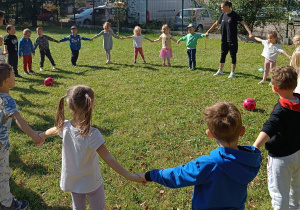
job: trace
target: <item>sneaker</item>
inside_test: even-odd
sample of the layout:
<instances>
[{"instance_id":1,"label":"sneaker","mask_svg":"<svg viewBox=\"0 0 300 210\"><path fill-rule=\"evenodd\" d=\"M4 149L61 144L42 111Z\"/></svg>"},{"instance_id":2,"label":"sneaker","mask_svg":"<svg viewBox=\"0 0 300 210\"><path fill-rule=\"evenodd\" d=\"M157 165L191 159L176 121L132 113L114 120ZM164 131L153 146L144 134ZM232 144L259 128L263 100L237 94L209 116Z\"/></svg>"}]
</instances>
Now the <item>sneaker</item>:
<instances>
[{"instance_id":1,"label":"sneaker","mask_svg":"<svg viewBox=\"0 0 300 210\"><path fill-rule=\"evenodd\" d=\"M29 72L28 71L24 71L24 74L29 75Z\"/></svg>"},{"instance_id":2,"label":"sneaker","mask_svg":"<svg viewBox=\"0 0 300 210\"><path fill-rule=\"evenodd\" d=\"M165 66L165 63L163 63L162 66Z\"/></svg>"},{"instance_id":3,"label":"sneaker","mask_svg":"<svg viewBox=\"0 0 300 210\"><path fill-rule=\"evenodd\" d=\"M34 73L34 71L33 70L29 70L30 73Z\"/></svg>"},{"instance_id":4,"label":"sneaker","mask_svg":"<svg viewBox=\"0 0 300 210\"><path fill-rule=\"evenodd\" d=\"M6 207L2 205L1 208L3 210L24 210L29 206L29 202L25 200L26 201L18 201L18 200L14 198L10 207Z\"/></svg>"},{"instance_id":5,"label":"sneaker","mask_svg":"<svg viewBox=\"0 0 300 210\"><path fill-rule=\"evenodd\" d=\"M169 62L168 64L169 68L171 65Z\"/></svg>"},{"instance_id":6,"label":"sneaker","mask_svg":"<svg viewBox=\"0 0 300 210\"><path fill-rule=\"evenodd\" d=\"M144 59L143 63L146 64L146 61Z\"/></svg>"},{"instance_id":7,"label":"sneaker","mask_svg":"<svg viewBox=\"0 0 300 210\"><path fill-rule=\"evenodd\" d=\"M111 64L111 61L106 61L106 64Z\"/></svg>"},{"instance_id":8,"label":"sneaker","mask_svg":"<svg viewBox=\"0 0 300 210\"><path fill-rule=\"evenodd\" d=\"M136 60L135 59L134 64L136 64Z\"/></svg>"},{"instance_id":9,"label":"sneaker","mask_svg":"<svg viewBox=\"0 0 300 210\"><path fill-rule=\"evenodd\" d=\"M228 77L228 78L232 78L236 77L234 72L231 72L229 76Z\"/></svg>"},{"instance_id":10,"label":"sneaker","mask_svg":"<svg viewBox=\"0 0 300 210\"><path fill-rule=\"evenodd\" d=\"M43 71L43 67L40 67L40 71Z\"/></svg>"},{"instance_id":11,"label":"sneaker","mask_svg":"<svg viewBox=\"0 0 300 210\"><path fill-rule=\"evenodd\" d=\"M22 76L17 73L16 75L15 73L15 77L22 78Z\"/></svg>"},{"instance_id":12,"label":"sneaker","mask_svg":"<svg viewBox=\"0 0 300 210\"><path fill-rule=\"evenodd\" d=\"M272 86L272 83L270 81L269 86Z\"/></svg>"},{"instance_id":13,"label":"sneaker","mask_svg":"<svg viewBox=\"0 0 300 210\"><path fill-rule=\"evenodd\" d=\"M75 65L73 62L72 66L76 66L76 62Z\"/></svg>"},{"instance_id":14,"label":"sneaker","mask_svg":"<svg viewBox=\"0 0 300 210\"><path fill-rule=\"evenodd\" d=\"M52 70L56 70L56 66L53 66Z\"/></svg>"},{"instance_id":15,"label":"sneaker","mask_svg":"<svg viewBox=\"0 0 300 210\"><path fill-rule=\"evenodd\" d=\"M261 85L259 84L265 84L266 81L262 80L257 84Z\"/></svg>"},{"instance_id":16,"label":"sneaker","mask_svg":"<svg viewBox=\"0 0 300 210\"><path fill-rule=\"evenodd\" d=\"M223 75L223 71L219 69L220 70L216 71L218 72L213 75L216 76Z\"/></svg>"}]
</instances>

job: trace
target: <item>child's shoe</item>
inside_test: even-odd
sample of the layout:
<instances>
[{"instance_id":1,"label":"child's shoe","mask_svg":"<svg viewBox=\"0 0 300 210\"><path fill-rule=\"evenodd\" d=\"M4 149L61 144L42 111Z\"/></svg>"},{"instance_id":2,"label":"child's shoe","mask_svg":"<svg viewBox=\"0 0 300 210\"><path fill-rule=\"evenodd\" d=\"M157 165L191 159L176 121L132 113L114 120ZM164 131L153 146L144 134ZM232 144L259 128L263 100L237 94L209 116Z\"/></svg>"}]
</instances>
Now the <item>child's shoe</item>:
<instances>
[{"instance_id":1,"label":"child's shoe","mask_svg":"<svg viewBox=\"0 0 300 210\"><path fill-rule=\"evenodd\" d=\"M170 68L171 64L170 63L167 64Z\"/></svg>"},{"instance_id":2,"label":"child's shoe","mask_svg":"<svg viewBox=\"0 0 300 210\"><path fill-rule=\"evenodd\" d=\"M43 71L43 67L40 67L40 71Z\"/></svg>"},{"instance_id":3,"label":"child's shoe","mask_svg":"<svg viewBox=\"0 0 300 210\"><path fill-rule=\"evenodd\" d=\"M232 70L230 74L228 77L229 78L234 78L235 76L235 74Z\"/></svg>"},{"instance_id":4,"label":"child's shoe","mask_svg":"<svg viewBox=\"0 0 300 210\"><path fill-rule=\"evenodd\" d=\"M34 71L33 70L29 70L30 73L34 73Z\"/></svg>"},{"instance_id":5,"label":"child's shoe","mask_svg":"<svg viewBox=\"0 0 300 210\"><path fill-rule=\"evenodd\" d=\"M165 63L163 63L162 66L165 66Z\"/></svg>"},{"instance_id":6,"label":"child's shoe","mask_svg":"<svg viewBox=\"0 0 300 210\"><path fill-rule=\"evenodd\" d=\"M111 61L108 61L107 59L106 64L111 64Z\"/></svg>"},{"instance_id":7,"label":"child's shoe","mask_svg":"<svg viewBox=\"0 0 300 210\"><path fill-rule=\"evenodd\" d=\"M136 64L136 60L134 60L134 64Z\"/></svg>"},{"instance_id":8,"label":"child's shoe","mask_svg":"<svg viewBox=\"0 0 300 210\"><path fill-rule=\"evenodd\" d=\"M265 84L266 81L262 80L257 84L261 85L259 84Z\"/></svg>"},{"instance_id":9,"label":"child's shoe","mask_svg":"<svg viewBox=\"0 0 300 210\"><path fill-rule=\"evenodd\" d=\"M24 74L29 75L29 72L28 71L24 71Z\"/></svg>"},{"instance_id":10,"label":"child's shoe","mask_svg":"<svg viewBox=\"0 0 300 210\"><path fill-rule=\"evenodd\" d=\"M220 68L217 72L217 73L214 74L214 76L224 75L223 74L223 72Z\"/></svg>"},{"instance_id":11,"label":"child's shoe","mask_svg":"<svg viewBox=\"0 0 300 210\"><path fill-rule=\"evenodd\" d=\"M272 86L272 83L270 81L269 86Z\"/></svg>"},{"instance_id":12,"label":"child's shoe","mask_svg":"<svg viewBox=\"0 0 300 210\"><path fill-rule=\"evenodd\" d=\"M56 70L56 66L53 66L52 70Z\"/></svg>"},{"instance_id":13,"label":"child's shoe","mask_svg":"<svg viewBox=\"0 0 300 210\"><path fill-rule=\"evenodd\" d=\"M143 63L146 64L146 61L144 59Z\"/></svg>"},{"instance_id":14,"label":"child's shoe","mask_svg":"<svg viewBox=\"0 0 300 210\"><path fill-rule=\"evenodd\" d=\"M3 210L24 210L29 206L29 202L25 200L26 201L18 201L18 200L14 198L10 207L6 207L2 205L1 208Z\"/></svg>"}]
</instances>

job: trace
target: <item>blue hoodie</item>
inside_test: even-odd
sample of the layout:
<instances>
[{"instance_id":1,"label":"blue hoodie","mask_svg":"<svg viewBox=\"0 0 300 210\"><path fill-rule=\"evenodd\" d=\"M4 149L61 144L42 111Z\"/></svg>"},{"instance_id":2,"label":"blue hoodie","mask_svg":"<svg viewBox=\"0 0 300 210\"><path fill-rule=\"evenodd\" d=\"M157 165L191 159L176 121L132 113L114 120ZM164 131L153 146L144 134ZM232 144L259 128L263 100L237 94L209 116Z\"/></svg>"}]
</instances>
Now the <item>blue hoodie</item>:
<instances>
[{"instance_id":1,"label":"blue hoodie","mask_svg":"<svg viewBox=\"0 0 300 210\"><path fill-rule=\"evenodd\" d=\"M261 152L253 146L239 146L239 150L232 149L224 147L219 147L211 152L209 156L202 156L184 165L173 168L158 170L154 170L147 172L145 176L147 181L154 181L165 186L172 188L178 188L195 185L194 186L192 201L192 210L209 209L245 209L244 203L246 202L247 194L247 184L252 181L258 173L262 159L261 156Z\"/></svg>"},{"instance_id":2,"label":"blue hoodie","mask_svg":"<svg viewBox=\"0 0 300 210\"><path fill-rule=\"evenodd\" d=\"M64 42L69 40L70 42L70 44L69 45L71 50L80 50L81 48L81 40L89 40L91 39L84 37L79 36L81 35L76 34L76 37L72 34L66 37L61 39L60 42Z\"/></svg>"}]
</instances>

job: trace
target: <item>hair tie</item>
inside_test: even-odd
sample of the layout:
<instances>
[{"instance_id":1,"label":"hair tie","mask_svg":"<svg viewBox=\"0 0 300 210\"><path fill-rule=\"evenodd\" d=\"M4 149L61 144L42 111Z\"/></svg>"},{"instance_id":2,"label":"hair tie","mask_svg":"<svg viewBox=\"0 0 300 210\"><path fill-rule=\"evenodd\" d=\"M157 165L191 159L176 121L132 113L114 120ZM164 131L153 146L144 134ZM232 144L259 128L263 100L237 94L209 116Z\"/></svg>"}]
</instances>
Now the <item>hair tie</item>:
<instances>
[{"instance_id":1,"label":"hair tie","mask_svg":"<svg viewBox=\"0 0 300 210\"><path fill-rule=\"evenodd\" d=\"M66 98L67 96L68 95L64 95L63 97L62 95L62 98Z\"/></svg>"},{"instance_id":2,"label":"hair tie","mask_svg":"<svg viewBox=\"0 0 300 210\"><path fill-rule=\"evenodd\" d=\"M88 93L86 93L85 96L87 99L89 97Z\"/></svg>"}]
</instances>

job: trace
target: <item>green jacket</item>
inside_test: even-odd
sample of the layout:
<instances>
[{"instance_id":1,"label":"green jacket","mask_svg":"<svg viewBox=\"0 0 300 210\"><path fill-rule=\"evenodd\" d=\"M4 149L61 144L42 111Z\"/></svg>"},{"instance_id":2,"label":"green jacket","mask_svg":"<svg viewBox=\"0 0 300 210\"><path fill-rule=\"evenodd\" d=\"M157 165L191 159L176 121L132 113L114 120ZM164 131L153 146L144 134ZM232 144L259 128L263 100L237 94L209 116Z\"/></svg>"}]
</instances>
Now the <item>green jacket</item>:
<instances>
[{"instance_id":1,"label":"green jacket","mask_svg":"<svg viewBox=\"0 0 300 210\"><path fill-rule=\"evenodd\" d=\"M198 38L199 39L205 37L205 34L188 33L187 35L179 39L178 41L185 41L186 39L186 44L187 48L196 48Z\"/></svg>"}]
</instances>

